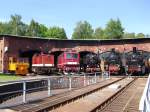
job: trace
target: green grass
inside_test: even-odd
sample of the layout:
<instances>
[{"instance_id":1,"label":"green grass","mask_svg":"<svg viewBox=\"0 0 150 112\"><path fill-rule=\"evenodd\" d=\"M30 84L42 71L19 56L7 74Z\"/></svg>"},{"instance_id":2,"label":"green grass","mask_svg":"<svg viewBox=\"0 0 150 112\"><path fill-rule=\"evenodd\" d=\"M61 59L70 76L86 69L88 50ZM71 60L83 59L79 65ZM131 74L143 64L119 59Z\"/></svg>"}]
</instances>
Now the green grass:
<instances>
[{"instance_id":1,"label":"green grass","mask_svg":"<svg viewBox=\"0 0 150 112\"><path fill-rule=\"evenodd\" d=\"M0 82L4 82L11 81L19 80L23 77L14 75L9 74L11 75L5 74L0 74Z\"/></svg>"}]
</instances>

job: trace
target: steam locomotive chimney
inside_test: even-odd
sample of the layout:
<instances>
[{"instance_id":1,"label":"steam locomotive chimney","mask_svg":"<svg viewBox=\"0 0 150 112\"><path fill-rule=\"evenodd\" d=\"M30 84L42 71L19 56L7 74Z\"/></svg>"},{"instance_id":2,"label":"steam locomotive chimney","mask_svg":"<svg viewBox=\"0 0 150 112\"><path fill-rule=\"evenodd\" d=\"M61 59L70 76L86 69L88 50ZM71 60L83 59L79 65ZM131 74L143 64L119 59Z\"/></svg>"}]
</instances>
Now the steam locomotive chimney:
<instances>
[{"instance_id":1,"label":"steam locomotive chimney","mask_svg":"<svg viewBox=\"0 0 150 112\"><path fill-rule=\"evenodd\" d=\"M138 50L137 49L136 47L133 47L133 51L134 53Z\"/></svg>"},{"instance_id":2,"label":"steam locomotive chimney","mask_svg":"<svg viewBox=\"0 0 150 112\"><path fill-rule=\"evenodd\" d=\"M115 48L112 48L111 51L114 52L115 52Z\"/></svg>"}]
</instances>

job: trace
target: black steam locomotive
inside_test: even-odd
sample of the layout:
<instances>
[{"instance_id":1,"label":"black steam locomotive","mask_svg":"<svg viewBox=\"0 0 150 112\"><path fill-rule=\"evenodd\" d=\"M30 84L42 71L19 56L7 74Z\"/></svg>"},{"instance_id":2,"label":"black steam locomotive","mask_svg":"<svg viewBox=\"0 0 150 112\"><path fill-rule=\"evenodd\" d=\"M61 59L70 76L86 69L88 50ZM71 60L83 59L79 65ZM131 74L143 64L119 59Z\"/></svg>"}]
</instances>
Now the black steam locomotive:
<instances>
[{"instance_id":1,"label":"black steam locomotive","mask_svg":"<svg viewBox=\"0 0 150 112\"><path fill-rule=\"evenodd\" d=\"M93 53L90 53L86 54L83 58L82 65L81 63L82 67L82 70L85 72L96 72L100 71L100 67L99 66L100 60L98 60L98 55Z\"/></svg>"},{"instance_id":2,"label":"black steam locomotive","mask_svg":"<svg viewBox=\"0 0 150 112\"><path fill-rule=\"evenodd\" d=\"M118 74L122 72L122 58L121 57L122 55L113 48L114 49L112 49L109 51L104 52L100 54L99 55L99 56L101 60L101 69L104 70L109 71L111 75L112 74Z\"/></svg>"},{"instance_id":3,"label":"black steam locomotive","mask_svg":"<svg viewBox=\"0 0 150 112\"><path fill-rule=\"evenodd\" d=\"M126 68L127 73L132 75L137 74L144 74L148 72L148 66L146 64L148 60L147 60L149 57L149 53L145 51L135 49L137 48L135 47L133 47L133 50L129 52L125 53L126 66L127 70Z\"/></svg>"}]
</instances>

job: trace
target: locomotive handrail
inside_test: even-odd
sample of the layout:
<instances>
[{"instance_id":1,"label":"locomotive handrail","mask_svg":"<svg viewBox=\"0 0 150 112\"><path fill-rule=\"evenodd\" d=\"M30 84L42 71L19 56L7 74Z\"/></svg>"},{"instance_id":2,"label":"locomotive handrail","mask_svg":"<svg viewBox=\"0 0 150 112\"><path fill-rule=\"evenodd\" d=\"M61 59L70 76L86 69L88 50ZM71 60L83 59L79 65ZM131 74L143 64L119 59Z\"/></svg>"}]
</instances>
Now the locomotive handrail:
<instances>
[{"instance_id":1,"label":"locomotive handrail","mask_svg":"<svg viewBox=\"0 0 150 112\"><path fill-rule=\"evenodd\" d=\"M1 84L0 85L1 86L12 84L20 83L25 82L30 82L34 81L47 80L49 78L63 78L64 77L69 78L70 76L69 75L67 76L63 75L65 76L52 76L42 77L38 77L37 79L37 77L29 79L24 79L12 81L6 81L8 82L4 81L0 81ZM96 74L100 74L102 72L95 72L93 73L84 73L81 75L86 75L87 76L91 74L94 74L92 75ZM71 75L71 77L80 77L81 73L80 75L73 75L75 76Z\"/></svg>"},{"instance_id":2,"label":"locomotive handrail","mask_svg":"<svg viewBox=\"0 0 150 112\"><path fill-rule=\"evenodd\" d=\"M146 87L145 85L144 91L139 104L139 110L142 112L150 112L150 73L149 76L147 80Z\"/></svg>"},{"instance_id":3,"label":"locomotive handrail","mask_svg":"<svg viewBox=\"0 0 150 112\"><path fill-rule=\"evenodd\" d=\"M37 81L42 80L47 80L49 78L57 78L70 77L68 76L48 76L46 77L37 77L29 79L24 79L12 81L6 81L8 82L4 81L0 81L0 83L3 83L1 84L0 85L0 86L4 86L5 85L18 83L27 82ZM82 75L86 74L84 75L96 74L94 73L99 74L102 72L94 72L92 73L83 73ZM73 77L79 77L79 75L73 75L75 76L71 75Z\"/></svg>"},{"instance_id":4,"label":"locomotive handrail","mask_svg":"<svg viewBox=\"0 0 150 112\"><path fill-rule=\"evenodd\" d=\"M49 78L63 78L65 76L49 76L45 77L38 77L37 79L37 77L29 79L24 79L12 81L7 81L7 82L5 81L1 81L0 83L3 83L1 84L0 85L0 86L4 86L5 85L18 83L27 82L38 81L43 80L47 80Z\"/></svg>"}]
</instances>

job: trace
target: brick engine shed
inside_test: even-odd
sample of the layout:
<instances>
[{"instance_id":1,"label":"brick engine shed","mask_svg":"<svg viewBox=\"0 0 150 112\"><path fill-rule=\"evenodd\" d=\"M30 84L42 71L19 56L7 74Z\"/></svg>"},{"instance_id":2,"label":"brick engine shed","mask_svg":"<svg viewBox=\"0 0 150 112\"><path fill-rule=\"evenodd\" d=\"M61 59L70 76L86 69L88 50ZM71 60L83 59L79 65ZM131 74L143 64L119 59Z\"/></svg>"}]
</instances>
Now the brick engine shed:
<instances>
[{"instance_id":1,"label":"brick engine shed","mask_svg":"<svg viewBox=\"0 0 150 112\"><path fill-rule=\"evenodd\" d=\"M51 53L54 54L55 58L62 52L66 50L66 48L77 50L80 54L81 56L88 52L97 53L99 49L101 52L109 50L112 48L114 48L119 51L122 52L125 50L128 51L132 50L133 47L136 47L141 50L150 51L150 38L144 38L132 39L128 39L108 40L71 40L49 39L42 38L36 37L31 38L31 37L20 36L4 35L0 35L0 72L8 72L8 65L9 57L14 57L18 58L23 56L29 58L30 62L32 59L32 57L34 53L43 52Z\"/></svg>"}]
</instances>

